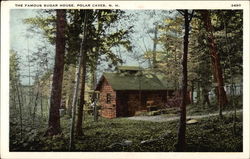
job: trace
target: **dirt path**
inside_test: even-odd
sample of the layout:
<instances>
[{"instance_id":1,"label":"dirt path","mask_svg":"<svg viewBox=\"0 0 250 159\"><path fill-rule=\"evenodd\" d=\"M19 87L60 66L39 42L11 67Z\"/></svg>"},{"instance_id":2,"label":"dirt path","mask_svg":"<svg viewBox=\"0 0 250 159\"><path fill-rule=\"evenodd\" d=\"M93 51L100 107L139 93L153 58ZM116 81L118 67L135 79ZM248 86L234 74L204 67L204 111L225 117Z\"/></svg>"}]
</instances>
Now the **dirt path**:
<instances>
[{"instance_id":1,"label":"dirt path","mask_svg":"<svg viewBox=\"0 0 250 159\"><path fill-rule=\"evenodd\" d=\"M179 118L178 116L172 117L166 117L159 115L155 116L139 116L129 117L126 119L133 120L139 120L146 121L161 122L171 121L178 120ZM212 114L198 115L187 116L187 119L197 119L209 117L216 116L219 114L217 113L210 113ZM234 112L235 111L226 111L222 113L224 114L222 115L229 114L230 114ZM238 110L236 111L238 112L242 112L242 109Z\"/></svg>"}]
</instances>

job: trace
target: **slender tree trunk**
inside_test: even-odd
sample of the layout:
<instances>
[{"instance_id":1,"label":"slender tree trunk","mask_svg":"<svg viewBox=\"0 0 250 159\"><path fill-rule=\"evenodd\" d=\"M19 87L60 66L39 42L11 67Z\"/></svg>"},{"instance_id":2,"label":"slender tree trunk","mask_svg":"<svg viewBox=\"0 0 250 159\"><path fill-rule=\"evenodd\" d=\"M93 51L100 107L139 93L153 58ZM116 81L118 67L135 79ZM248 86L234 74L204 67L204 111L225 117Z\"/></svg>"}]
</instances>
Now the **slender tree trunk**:
<instances>
[{"instance_id":1,"label":"slender tree trunk","mask_svg":"<svg viewBox=\"0 0 250 159\"><path fill-rule=\"evenodd\" d=\"M32 125L34 128L35 124L35 121L37 109L39 97L40 91L40 83L38 82L37 86L37 90L34 102L34 105L32 119ZM36 90L35 86L34 85L34 90ZM35 78L38 79L38 77Z\"/></svg>"},{"instance_id":2,"label":"slender tree trunk","mask_svg":"<svg viewBox=\"0 0 250 159\"><path fill-rule=\"evenodd\" d=\"M14 92L10 94L13 94L9 97L11 98L12 96L13 100L12 98L13 103L12 104L15 110L17 109L16 104L17 104L16 99L16 89L14 87L16 86L12 86L11 89L12 87L11 92Z\"/></svg>"},{"instance_id":3,"label":"slender tree trunk","mask_svg":"<svg viewBox=\"0 0 250 159\"><path fill-rule=\"evenodd\" d=\"M182 72L183 76L182 81L182 101L180 109L181 109L180 119L179 126L178 135L178 139L176 147L176 151L178 152L182 152L185 151L185 141L186 123L186 108L187 102L186 104L187 88L187 65L188 47L189 31L189 27L190 23L188 10L184 10L185 28L185 32L183 41L184 51L183 49L182 66L183 68Z\"/></svg>"},{"instance_id":4,"label":"slender tree trunk","mask_svg":"<svg viewBox=\"0 0 250 159\"><path fill-rule=\"evenodd\" d=\"M95 54L95 61L92 72L92 90L94 91L92 95L92 102L94 102L94 121L98 121L98 117L97 102L96 104L97 98L98 98L96 93L95 92L96 82L97 84L96 77L96 73L97 65L98 57L100 53L100 49L98 45L97 45L96 49L97 54ZM100 23L100 19L102 11L99 11L98 16L97 22L98 20L97 26L97 30L98 28L97 33L98 31L97 36L98 34L97 38L97 41L100 42L100 33L102 26L101 21Z\"/></svg>"},{"instance_id":5,"label":"slender tree trunk","mask_svg":"<svg viewBox=\"0 0 250 159\"><path fill-rule=\"evenodd\" d=\"M19 86L17 85L19 85L17 81L16 84L16 89L18 101L19 109L19 113L20 127L20 139L22 140L23 133L22 132L23 123L22 116L22 106L21 97L19 89Z\"/></svg>"},{"instance_id":6,"label":"slender tree trunk","mask_svg":"<svg viewBox=\"0 0 250 159\"><path fill-rule=\"evenodd\" d=\"M154 37L153 50L153 68L157 67L156 66L156 54L157 40L158 29L158 25L156 24L155 23Z\"/></svg>"},{"instance_id":7,"label":"slender tree trunk","mask_svg":"<svg viewBox=\"0 0 250 159\"><path fill-rule=\"evenodd\" d=\"M65 39L66 19L66 10L64 10L58 9L57 11L56 9L56 14L57 18L56 25L57 30L56 31L56 48L55 63L54 68L52 85L51 96L50 104L49 119L49 124L48 122L49 127L46 134L49 135L55 135L59 133L60 133L60 119L59 110L61 102L62 83L63 77L64 64L65 44Z\"/></svg>"},{"instance_id":8,"label":"slender tree trunk","mask_svg":"<svg viewBox=\"0 0 250 159\"><path fill-rule=\"evenodd\" d=\"M192 105L193 103L193 98L194 86L192 81L191 83L191 90L190 94L191 92L190 97L191 98L190 101Z\"/></svg>"},{"instance_id":9,"label":"slender tree trunk","mask_svg":"<svg viewBox=\"0 0 250 159\"><path fill-rule=\"evenodd\" d=\"M79 85L80 79L81 63L82 59L81 59L82 57L81 52L83 51L80 51L80 53L78 61L78 67L76 72L75 81L74 91L73 95L73 99L71 108L72 108L71 122L70 135L70 139L69 150L70 152L73 147L74 141L74 136L75 122L76 108L77 100Z\"/></svg>"},{"instance_id":10,"label":"slender tree trunk","mask_svg":"<svg viewBox=\"0 0 250 159\"><path fill-rule=\"evenodd\" d=\"M206 88L202 88L203 104L205 108L206 103L208 106L210 106L209 94L207 89Z\"/></svg>"},{"instance_id":11,"label":"slender tree trunk","mask_svg":"<svg viewBox=\"0 0 250 159\"><path fill-rule=\"evenodd\" d=\"M94 67L95 67L94 69L93 67L92 74L92 89L93 91L91 99L91 103L95 103L94 106L93 110L94 118L95 123L97 120L98 120L96 106L97 106L95 102L97 99L96 93L95 92L96 80L96 67L97 63L96 62ZM97 56L95 57L97 62L98 59ZM97 55L99 53L98 51Z\"/></svg>"},{"instance_id":12,"label":"slender tree trunk","mask_svg":"<svg viewBox=\"0 0 250 159\"><path fill-rule=\"evenodd\" d=\"M92 70L92 90L94 90L96 85L96 69L94 67ZM97 59L96 58L96 60L97 60Z\"/></svg>"},{"instance_id":13,"label":"slender tree trunk","mask_svg":"<svg viewBox=\"0 0 250 159\"><path fill-rule=\"evenodd\" d=\"M22 104L23 106L25 101L24 98L24 93L23 88L24 87L20 86L20 91L19 89L20 93L20 95Z\"/></svg>"},{"instance_id":14,"label":"slender tree trunk","mask_svg":"<svg viewBox=\"0 0 250 159\"><path fill-rule=\"evenodd\" d=\"M175 91L178 90L179 90L179 81L178 83L179 79L176 75L175 78L174 83ZM177 57L175 53L174 55L174 60L176 70L177 69L179 64L178 63Z\"/></svg>"},{"instance_id":15,"label":"slender tree trunk","mask_svg":"<svg viewBox=\"0 0 250 159\"><path fill-rule=\"evenodd\" d=\"M200 90L200 81L198 81L197 84L197 103L200 103L201 96L200 93L201 95Z\"/></svg>"},{"instance_id":16,"label":"slender tree trunk","mask_svg":"<svg viewBox=\"0 0 250 159\"><path fill-rule=\"evenodd\" d=\"M92 85L91 88L93 91L91 98L91 100L93 103L96 99L95 86L96 88L96 67L98 58L97 55L99 52L96 52L98 53L94 56L96 56L95 59L95 64L93 65L95 65L92 69L92 82L91 80Z\"/></svg>"},{"instance_id":17,"label":"slender tree trunk","mask_svg":"<svg viewBox=\"0 0 250 159\"><path fill-rule=\"evenodd\" d=\"M230 93L232 90L232 102L234 110L233 123L233 133L236 137L236 110L235 95L235 84L233 83L231 83L231 89ZM232 81L234 80L232 79L231 79ZM231 78L233 78L232 76Z\"/></svg>"},{"instance_id":18,"label":"slender tree trunk","mask_svg":"<svg viewBox=\"0 0 250 159\"><path fill-rule=\"evenodd\" d=\"M40 104L41 114L42 119L43 117L43 95L41 90L40 97Z\"/></svg>"},{"instance_id":19,"label":"slender tree trunk","mask_svg":"<svg viewBox=\"0 0 250 159\"><path fill-rule=\"evenodd\" d=\"M81 68L84 56L83 53L83 44L86 40L87 18L87 11L85 10L84 27L82 40L80 45L80 49L78 61L78 68L76 74L76 80L74 90L73 96L72 109L72 119L70 133L70 138L69 150L70 152L73 147L74 143L74 136L75 122L76 106L78 94L79 83L80 81L80 76Z\"/></svg>"},{"instance_id":20,"label":"slender tree trunk","mask_svg":"<svg viewBox=\"0 0 250 159\"><path fill-rule=\"evenodd\" d=\"M36 117L37 105L38 105L38 97L39 97L39 88L38 89L37 93L36 93L35 102L34 102L34 108L33 108L33 119L32 119L32 125L34 127L34 124L35 124L35 117ZM39 86L38 86L39 87Z\"/></svg>"},{"instance_id":21,"label":"slender tree trunk","mask_svg":"<svg viewBox=\"0 0 250 159\"><path fill-rule=\"evenodd\" d=\"M92 81L92 88L94 91L97 82L96 73L97 65L100 53L100 47L99 45L101 44L98 44L96 47L96 51L97 55L96 53L94 57L95 58L94 63L95 61L94 65L93 70L92 74L93 72ZM99 37L102 35L100 35L102 27L103 27L103 25L100 19L101 19L102 13L104 11L99 10L97 20L97 42L100 43L101 38ZM93 92L94 96L94 100L96 98L96 94L94 93Z\"/></svg>"},{"instance_id":22,"label":"slender tree trunk","mask_svg":"<svg viewBox=\"0 0 250 159\"><path fill-rule=\"evenodd\" d=\"M72 104L71 100L72 96L71 95L67 95L66 100L67 113L71 118L72 116L71 117L72 114Z\"/></svg>"},{"instance_id":23,"label":"slender tree trunk","mask_svg":"<svg viewBox=\"0 0 250 159\"><path fill-rule=\"evenodd\" d=\"M97 122L98 120L98 113L97 100L98 99L97 94L95 94L96 98L96 100L94 102L94 121Z\"/></svg>"},{"instance_id":24,"label":"slender tree trunk","mask_svg":"<svg viewBox=\"0 0 250 159\"><path fill-rule=\"evenodd\" d=\"M76 135L79 136L83 135L82 129L83 113L83 108L85 104L85 97L84 99L85 91L85 86L86 72L86 52L84 51L85 53L82 54L84 54L82 60L82 80L81 85L80 100L80 104L78 106L77 120L76 131Z\"/></svg>"},{"instance_id":25,"label":"slender tree trunk","mask_svg":"<svg viewBox=\"0 0 250 159\"><path fill-rule=\"evenodd\" d=\"M222 118L222 110L224 106L228 103L226 93L224 89L224 81L222 73L222 70L220 62L220 56L217 49L213 34L213 28L211 22L210 12L207 10L206 10L201 11L201 12L205 26L205 28L208 34L208 37L207 37L210 50L211 58L212 60L213 74L216 85L217 96L219 107L219 114Z\"/></svg>"},{"instance_id":26,"label":"slender tree trunk","mask_svg":"<svg viewBox=\"0 0 250 159\"><path fill-rule=\"evenodd\" d=\"M52 87L51 77L53 76L49 75L48 82L48 91L49 89L47 96L48 98L47 99L46 110L48 111L49 110L50 100L51 93ZM48 62L47 64L46 62L47 72L49 72Z\"/></svg>"}]
</instances>

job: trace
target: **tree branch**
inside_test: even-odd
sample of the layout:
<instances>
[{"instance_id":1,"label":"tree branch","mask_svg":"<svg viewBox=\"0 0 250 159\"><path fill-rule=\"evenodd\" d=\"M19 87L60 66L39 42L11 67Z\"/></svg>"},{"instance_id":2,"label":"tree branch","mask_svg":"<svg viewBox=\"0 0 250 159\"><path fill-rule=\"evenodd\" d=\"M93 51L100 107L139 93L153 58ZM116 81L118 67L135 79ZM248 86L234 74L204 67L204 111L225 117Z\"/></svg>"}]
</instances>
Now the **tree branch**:
<instances>
[{"instance_id":1,"label":"tree branch","mask_svg":"<svg viewBox=\"0 0 250 159\"><path fill-rule=\"evenodd\" d=\"M177 10L183 17L184 15L184 11L182 10Z\"/></svg>"},{"instance_id":2,"label":"tree branch","mask_svg":"<svg viewBox=\"0 0 250 159\"><path fill-rule=\"evenodd\" d=\"M194 10L193 9L191 14L189 14L190 17L189 21L190 23L192 19L194 14Z\"/></svg>"}]
</instances>

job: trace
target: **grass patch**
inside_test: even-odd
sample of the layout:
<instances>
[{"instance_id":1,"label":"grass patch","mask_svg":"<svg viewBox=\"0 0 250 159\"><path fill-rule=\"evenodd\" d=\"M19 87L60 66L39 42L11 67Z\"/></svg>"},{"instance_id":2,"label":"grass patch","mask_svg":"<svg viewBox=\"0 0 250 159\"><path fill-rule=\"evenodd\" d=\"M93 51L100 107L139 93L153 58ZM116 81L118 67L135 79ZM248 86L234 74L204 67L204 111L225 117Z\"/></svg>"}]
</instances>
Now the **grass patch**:
<instances>
[{"instance_id":1,"label":"grass patch","mask_svg":"<svg viewBox=\"0 0 250 159\"><path fill-rule=\"evenodd\" d=\"M116 151L121 152L171 152L175 151L174 146L177 140L178 121L165 122L157 123L159 122L141 121L129 120L125 118L108 119L102 118L97 122L93 122L93 116L87 116L83 124L83 129L84 135L75 139L75 147L72 151L97 152L112 152ZM186 135L187 149L188 152L242 152L242 113L238 113L238 116L236 126L236 134L233 134L233 120L232 115L225 116L223 119L217 117L213 117L200 119L197 124L187 125ZM12 129L16 126L11 125L10 146L10 151L68 151L70 122L69 118L66 116L61 119L62 130L62 134L52 137L43 137L46 128L45 126L33 129L34 133L28 134L29 131L25 131L23 140L17 140L19 135L15 132L19 129ZM122 143L126 140L132 141L132 145L113 144L116 143ZM146 140L151 141L143 144L140 142Z\"/></svg>"},{"instance_id":2,"label":"grass patch","mask_svg":"<svg viewBox=\"0 0 250 159\"><path fill-rule=\"evenodd\" d=\"M193 104L187 105L187 115L201 115L210 113L214 113L218 112L218 106L214 103L213 103L209 106L201 104L200 104L196 103L198 104Z\"/></svg>"}]
</instances>

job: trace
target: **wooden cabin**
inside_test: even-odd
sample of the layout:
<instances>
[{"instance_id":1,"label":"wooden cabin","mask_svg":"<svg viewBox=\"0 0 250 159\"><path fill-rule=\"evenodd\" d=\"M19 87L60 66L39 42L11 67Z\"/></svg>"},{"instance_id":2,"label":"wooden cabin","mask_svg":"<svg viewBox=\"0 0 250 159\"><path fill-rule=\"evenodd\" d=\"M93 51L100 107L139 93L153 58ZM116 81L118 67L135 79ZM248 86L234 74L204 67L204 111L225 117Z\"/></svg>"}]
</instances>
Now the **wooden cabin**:
<instances>
[{"instance_id":1,"label":"wooden cabin","mask_svg":"<svg viewBox=\"0 0 250 159\"><path fill-rule=\"evenodd\" d=\"M176 97L174 89L169 86L166 86L157 76L150 74L146 74L142 73L142 69L138 67L129 67L127 66L123 67L119 67L118 72L112 73L104 73L100 79L95 90L100 91L99 98L99 103L101 107L101 117L111 118L122 117L134 116L137 112L144 111L149 111L166 107L168 102L175 97ZM176 106L179 106L179 103L175 101Z\"/></svg>"}]
</instances>

